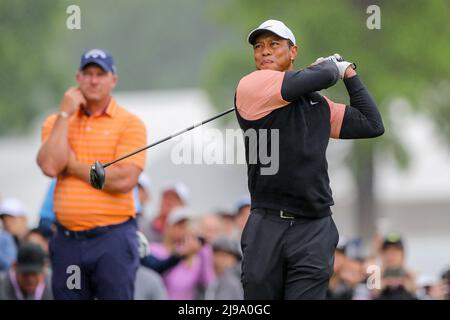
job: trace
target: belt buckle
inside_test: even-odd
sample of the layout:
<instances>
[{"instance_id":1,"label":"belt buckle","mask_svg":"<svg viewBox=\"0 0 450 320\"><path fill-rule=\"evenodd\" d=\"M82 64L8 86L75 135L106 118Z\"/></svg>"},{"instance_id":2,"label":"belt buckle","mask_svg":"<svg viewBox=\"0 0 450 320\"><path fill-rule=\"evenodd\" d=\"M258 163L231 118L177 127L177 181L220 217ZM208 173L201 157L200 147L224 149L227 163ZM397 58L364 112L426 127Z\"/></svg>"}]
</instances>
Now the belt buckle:
<instances>
[{"instance_id":1,"label":"belt buckle","mask_svg":"<svg viewBox=\"0 0 450 320\"><path fill-rule=\"evenodd\" d=\"M280 217L283 219L294 219L296 218L292 216L288 216L284 215L284 211L282 210L280 210Z\"/></svg>"},{"instance_id":2,"label":"belt buckle","mask_svg":"<svg viewBox=\"0 0 450 320\"><path fill-rule=\"evenodd\" d=\"M86 239L86 235L82 233L74 231L65 230L64 233L64 234L66 237L78 240L82 240Z\"/></svg>"}]
</instances>

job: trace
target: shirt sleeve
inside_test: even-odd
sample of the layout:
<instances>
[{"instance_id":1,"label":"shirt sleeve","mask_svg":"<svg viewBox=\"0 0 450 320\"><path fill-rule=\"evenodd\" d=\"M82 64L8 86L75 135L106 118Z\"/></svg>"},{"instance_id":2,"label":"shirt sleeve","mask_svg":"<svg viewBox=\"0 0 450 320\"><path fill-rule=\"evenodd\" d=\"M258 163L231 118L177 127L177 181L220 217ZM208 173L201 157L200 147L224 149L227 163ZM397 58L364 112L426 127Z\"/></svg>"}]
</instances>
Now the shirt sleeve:
<instances>
[{"instance_id":1,"label":"shirt sleeve","mask_svg":"<svg viewBox=\"0 0 450 320\"><path fill-rule=\"evenodd\" d=\"M53 202L54 192L56 187L56 183L57 179L53 178L50 183L50 185L46 194L40 210L40 219L46 219L50 220L55 221L55 214L53 208Z\"/></svg>"},{"instance_id":2,"label":"shirt sleeve","mask_svg":"<svg viewBox=\"0 0 450 320\"><path fill-rule=\"evenodd\" d=\"M115 158L118 158L135 151L146 146L147 140L147 136L146 129L144 124L137 116L131 115L126 124L125 129L122 134L116 151ZM122 160L122 163L128 163L133 164L143 170L145 166L146 154L145 152L141 152Z\"/></svg>"},{"instance_id":3,"label":"shirt sleeve","mask_svg":"<svg viewBox=\"0 0 450 320\"><path fill-rule=\"evenodd\" d=\"M0 229L0 270L5 270L9 268L16 258L17 254L17 250L13 237L8 233L7 232Z\"/></svg>"},{"instance_id":4,"label":"shirt sleeve","mask_svg":"<svg viewBox=\"0 0 450 320\"><path fill-rule=\"evenodd\" d=\"M235 102L237 110L244 119L251 120L256 120L261 118L278 108L285 106L290 103L281 98L281 89L285 72L269 70L258 70L260 71L255 71L241 79L236 90Z\"/></svg>"},{"instance_id":5,"label":"shirt sleeve","mask_svg":"<svg viewBox=\"0 0 450 320\"><path fill-rule=\"evenodd\" d=\"M371 138L379 136L384 133L384 128L381 116L375 102L357 75L344 80L344 82L350 97L350 106L335 102L324 96L330 108L330 120L331 128L330 137L342 139L352 139Z\"/></svg>"},{"instance_id":6,"label":"shirt sleeve","mask_svg":"<svg viewBox=\"0 0 450 320\"><path fill-rule=\"evenodd\" d=\"M328 104L328 105L330 109L330 124L331 128L330 133L330 137L333 138L337 139L339 138L342 125L345 111L346 107L345 105L341 103L337 103L331 100L327 97L323 96Z\"/></svg>"},{"instance_id":7,"label":"shirt sleeve","mask_svg":"<svg viewBox=\"0 0 450 320\"><path fill-rule=\"evenodd\" d=\"M287 71L284 77L281 92L283 99L290 102L297 100L303 95L328 88L335 84L339 78L339 71L334 62L328 60L306 68L301 70L295 70Z\"/></svg>"},{"instance_id":8,"label":"shirt sleeve","mask_svg":"<svg viewBox=\"0 0 450 320\"><path fill-rule=\"evenodd\" d=\"M180 262L182 261L182 257L177 255L172 255L165 259L160 259L156 257L151 254L148 254L140 260L142 265L155 271L161 274L170 269L174 267Z\"/></svg>"},{"instance_id":9,"label":"shirt sleeve","mask_svg":"<svg viewBox=\"0 0 450 320\"><path fill-rule=\"evenodd\" d=\"M257 120L267 115L277 109L286 106L292 102L299 99L303 95L324 89L334 85L339 78L339 72L335 64L331 61L324 61L324 62L311 66L302 70L281 72L272 70L258 70L242 78L237 87L235 99L235 103L237 110L242 117L247 120Z\"/></svg>"},{"instance_id":10,"label":"shirt sleeve","mask_svg":"<svg viewBox=\"0 0 450 320\"><path fill-rule=\"evenodd\" d=\"M49 136L52 130L56 120L57 116L56 114L52 114L54 115L50 115L44 122L42 126L41 135L42 142L45 142Z\"/></svg>"}]
</instances>

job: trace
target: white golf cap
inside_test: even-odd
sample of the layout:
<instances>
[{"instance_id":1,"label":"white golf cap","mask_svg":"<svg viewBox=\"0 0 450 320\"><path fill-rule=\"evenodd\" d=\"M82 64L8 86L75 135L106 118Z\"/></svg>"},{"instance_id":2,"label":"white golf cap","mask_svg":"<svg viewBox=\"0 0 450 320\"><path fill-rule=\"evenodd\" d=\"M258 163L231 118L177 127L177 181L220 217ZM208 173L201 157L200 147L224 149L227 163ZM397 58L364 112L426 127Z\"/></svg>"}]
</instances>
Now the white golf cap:
<instances>
[{"instance_id":1,"label":"white golf cap","mask_svg":"<svg viewBox=\"0 0 450 320\"><path fill-rule=\"evenodd\" d=\"M183 203L185 205L189 204L190 200L190 193L188 187L182 182L175 182L177 183L172 183L166 184L163 188L163 192L172 191L174 191L179 197Z\"/></svg>"},{"instance_id":2,"label":"white golf cap","mask_svg":"<svg viewBox=\"0 0 450 320\"><path fill-rule=\"evenodd\" d=\"M416 284L417 287L422 288L428 286L433 286L438 281L432 275L426 274L422 274L417 277Z\"/></svg>"},{"instance_id":3,"label":"white golf cap","mask_svg":"<svg viewBox=\"0 0 450 320\"><path fill-rule=\"evenodd\" d=\"M290 29L282 22L277 20L270 19L264 22L257 28L251 31L248 36L248 42L253 45L257 37L261 34L268 31L274 33L282 38L291 40L293 44L296 44L296 40L294 35Z\"/></svg>"},{"instance_id":4,"label":"white golf cap","mask_svg":"<svg viewBox=\"0 0 450 320\"><path fill-rule=\"evenodd\" d=\"M14 198L6 198L1 202L0 207L0 215L5 215L17 217L24 216L28 215L25 207L22 202Z\"/></svg>"},{"instance_id":5,"label":"white golf cap","mask_svg":"<svg viewBox=\"0 0 450 320\"><path fill-rule=\"evenodd\" d=\"M192 217L192 215L190 211L187 207L177 207L170 212L167 219L167 223L170 225L173 225L182 221L186 220L190 220Z\"/></svg>"}]
</instances>

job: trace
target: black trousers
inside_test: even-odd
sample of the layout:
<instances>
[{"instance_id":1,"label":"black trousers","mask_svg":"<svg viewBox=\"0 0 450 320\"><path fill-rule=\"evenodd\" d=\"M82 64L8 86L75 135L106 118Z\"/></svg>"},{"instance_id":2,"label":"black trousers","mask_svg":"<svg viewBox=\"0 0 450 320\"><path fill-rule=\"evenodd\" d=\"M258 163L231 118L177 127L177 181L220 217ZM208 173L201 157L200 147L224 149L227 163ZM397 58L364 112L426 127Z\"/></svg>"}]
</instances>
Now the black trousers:
<instances>
[{"instance_id":1,"label":"black trousers","mask_svg":"<svg viewBox=\"0 0 450 320\"><path fill-rule=\"evenodd\" d=\"M267 214L264 209L253 209L243 231L241 243L243 253L242 270L242 282L244 290L244 299L278 300L283 299L289 300L300 299L325 299L329 281L333 272L334 254L339 238L336 226L331 216L317 219L298 218L294 219L287 219Z\"/></svg>"}]
</instances>

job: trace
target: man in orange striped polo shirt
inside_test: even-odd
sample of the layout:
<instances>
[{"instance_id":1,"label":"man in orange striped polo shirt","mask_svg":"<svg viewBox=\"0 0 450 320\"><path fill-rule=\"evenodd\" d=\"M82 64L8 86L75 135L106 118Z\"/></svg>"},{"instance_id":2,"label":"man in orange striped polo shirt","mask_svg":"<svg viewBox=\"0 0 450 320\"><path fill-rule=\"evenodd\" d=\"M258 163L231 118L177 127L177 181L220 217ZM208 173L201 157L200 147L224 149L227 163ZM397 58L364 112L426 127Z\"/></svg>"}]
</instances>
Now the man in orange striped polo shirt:
<instances>
[{"instance_id":1,"label":"man in orange striped polo shirt","mask_svg":"<svg viewBox=\"0 0 450 320\"><path fill-rule=\"evenodd\" d=\"M112 56L107 51L99 49L90 49L82 55L79 70L76 75L77 87L72 87L65 92L57 114L52 115L45 120L42 130L42 144L37 157L38 164L45 175L58 178L54 196L54 209L58 223L58 231L50 241L50 254L52 262L53 277L52 282L55 299L133 299L135 273L139 265L138 246L136 233L135 212L132 191L145 164L145 153L141 153L108 167L104 190L93 189L90 185L89 177L90 165L97 160L104 163L131 152L146 145L146 129L141 120L117 104L111 93L117 82L117 76Z\"/></svg>"}]
</instances>

